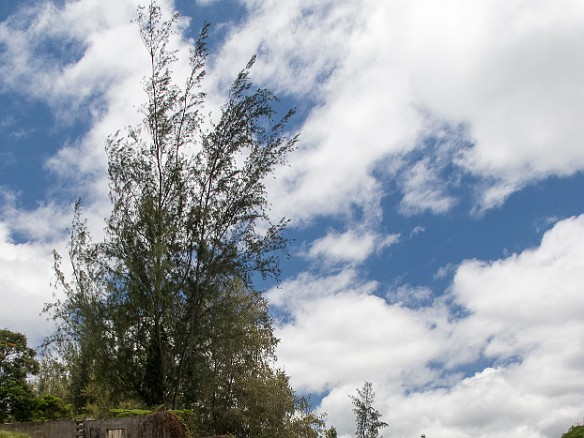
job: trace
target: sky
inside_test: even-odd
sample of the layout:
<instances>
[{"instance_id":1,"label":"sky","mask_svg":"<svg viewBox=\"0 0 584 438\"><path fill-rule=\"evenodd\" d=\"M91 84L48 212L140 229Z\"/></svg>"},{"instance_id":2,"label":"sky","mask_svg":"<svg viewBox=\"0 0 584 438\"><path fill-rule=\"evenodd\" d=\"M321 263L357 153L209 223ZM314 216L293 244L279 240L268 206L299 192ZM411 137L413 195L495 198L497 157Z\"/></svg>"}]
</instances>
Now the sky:
<instances>
[{"instance_id":1,"label":"sky","mask_svg":"<svg viewBox=\"0 0 584 438\"><path fill-rule=\"evenodd\" d=\"M205 89L210 110L219 108L232 78L257 54L252 79L258 86L271 88L281 99L281 106L298 108L290 130L301 133L297 149L268 184L272 218L289 217L290 258L283 258L280 284L265 286L276 325L278 364L286 371L296 392L311 395L316 407L344 438L355 434L350 396L368 380L376 393L375 406L388 424L385 437L465 438L476 437L556 438L584 418L584 134L581 111L584 106L584 3L579 0L189 0L159 0L165 11L178 10L181 27L172 44L184 53L204 21L212 22ZM25 333L33 346L38 346L53 327L41 313L44 303L53 301L52 250L64 253L75 200L81 197L91 230L99 236L109 209L105 137L139 120L135 109L145 100L140 84L149 63L133 21L139 0L5 0L0 2L0 327Z\"/></svg>"}]
</instances>

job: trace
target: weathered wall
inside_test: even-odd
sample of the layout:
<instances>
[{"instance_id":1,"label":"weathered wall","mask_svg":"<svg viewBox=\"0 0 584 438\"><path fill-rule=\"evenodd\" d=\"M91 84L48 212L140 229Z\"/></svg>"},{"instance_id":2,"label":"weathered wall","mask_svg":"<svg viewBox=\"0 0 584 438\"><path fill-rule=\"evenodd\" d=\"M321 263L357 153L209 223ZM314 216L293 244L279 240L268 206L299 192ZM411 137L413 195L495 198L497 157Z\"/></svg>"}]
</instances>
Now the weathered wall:
<instances>
[{"instance_id":1,"label":"weathered wall","mask_svg":"<svg viewBox=\"0 0 584 438\"><path fill-rule=\"evenodd\" d=\"M0 424L0 429L15 432L23 432L28 434L33 438L75 438L76 434L76 423L73 421L49 421L47 422L13 423L9 424Z\"/></svg>"},{"instance_id":2,"label":"weathered wall","mask_svg":"<svg viewBox=\"0 0 584 438\"><path fill-rule=\"evenodd\" d=\"M138 434L140 427L146 417L138 416L136 417L131 417L102 420L86 420L84 426L84 438L138 438Z\"/></svg>"},{"instance_id":3,"label":"weathered wall","mask_svg":"<svg viewBox=\"0 0 584 438\"><path fill-rule=\"evenodd\" d=\"M172 427L172 423L168 424L163 421L157 425L156 419L165 419L161 413L148 416L142 416L119 418L103 420L85 420L82 424L74 421L58 421L23 423L0 424L0 429L27 433L33 438L150 438L186 438L186 430L180 422L182 431Z\"/></svg>"}]
</instances>

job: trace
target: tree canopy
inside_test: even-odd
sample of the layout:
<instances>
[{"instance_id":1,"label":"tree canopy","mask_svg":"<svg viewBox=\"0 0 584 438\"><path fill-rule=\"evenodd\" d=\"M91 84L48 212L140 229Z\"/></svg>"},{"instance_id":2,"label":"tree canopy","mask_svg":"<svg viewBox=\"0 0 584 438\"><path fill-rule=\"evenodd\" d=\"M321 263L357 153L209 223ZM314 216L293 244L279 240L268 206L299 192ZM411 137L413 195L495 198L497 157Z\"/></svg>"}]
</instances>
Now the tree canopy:
<instances>
[{"instance_id":1,"label":"tree canopy","mask_svg":"<svg viewBox=\"0 0 584 438\"><path fill-rule=\"evenodd\" d=\"M47 385L41 382L51 380L42 374L47 369L36 361L36 350L27 346L27 338L23 334L4 329L0 331L0 423L7 422L39 421L60 419L70 417L71 407L59 396L47 392ZM34 385L30 380L35 376Z\"/></svg>"},{"instance_id":2,"label":"tree canopy","mask_svg":"<svg viewBox=\"0 0 584 438\"><path fill-rule=\"evenodd\" d=\"M36 409L35 396L27 379L38 372L39 365L35 358L36 352L28 346L26 336L22 334L3 329L0 333L0 422L19 421L27 421L33 417Z\"/></svg>"}]
</instances>

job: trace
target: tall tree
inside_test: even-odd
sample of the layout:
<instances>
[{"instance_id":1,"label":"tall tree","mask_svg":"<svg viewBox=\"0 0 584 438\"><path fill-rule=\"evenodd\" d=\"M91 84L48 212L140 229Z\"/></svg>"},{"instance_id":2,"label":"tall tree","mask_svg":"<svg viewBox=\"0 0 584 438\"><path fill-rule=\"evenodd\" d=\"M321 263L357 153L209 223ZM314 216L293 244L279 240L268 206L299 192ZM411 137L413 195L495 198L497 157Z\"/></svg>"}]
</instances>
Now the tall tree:
<instances>
[{"instance_id":1,"label":"tall tree","mask_svg":"<svg viewBox=\"0 0 584 438\"><path fill-rule=\"evenodd\" d=\"M0 423L11 421L27 421L33 418L37 409L36 398L30 385L26 379L38 372L39 366L35 358L35 351L27 345L26 335L3 329L0 333Z\"/></svg>"},{"instance_id":2,"label":"tall tree","mask_svg":"<svg viewBox=\"0 0 584 438\"><path fill-rule=\"evenodd\" d=\"M380 437L379 430L387 426L388 424L380 420L381 415L373 406L375 395L372 387L372 383L366 381L361 389L357 389L357 396L350 396L354 406L353 410L355 414L356 430L356 438L376 438Z\"/></svg>"},{"instance_id":3,"label":"tall tree","mask_svg":"<svg viewBox=\"0 0 584 438\"><path fill-rule=\"evenodd\" d=\"M139 8L137 22L152 71L143 83L148 102L140 108L143 122L106 139L112 212L107 222L107 235L103 242L92 244L77 204L69 249L74 274L70 281L63 273L58 254L55 258L58 283L66 297L48 308L61 325L52 339L69 364L75 404L80 408L98 394L108 405L131 399L148 406L185 407L206 411L204 422L219 432L229 421L221 415L236 405L241 409L254 388L284 386L281 395L295 399L289 385L280 385L280 372L273 369L275 340L265 301L255 290L253 278L279 275L278 252L285 249L284 220L271 224L264 180L283 162L296 143L296 136L286 137L285 129L292 112L277 120L273 107L276 97L266 89L253 89L249 77L253 59L235 79L217 124L204 120L204 96L200 87L205 71L207 25L190 53L190 72L182 88L174 82L172 68L179 54L168 47L177 16L164 20L160 7L153 2L146 8ZM205 133L201 126L212 126Z\"/></svg>"}]
</instances>

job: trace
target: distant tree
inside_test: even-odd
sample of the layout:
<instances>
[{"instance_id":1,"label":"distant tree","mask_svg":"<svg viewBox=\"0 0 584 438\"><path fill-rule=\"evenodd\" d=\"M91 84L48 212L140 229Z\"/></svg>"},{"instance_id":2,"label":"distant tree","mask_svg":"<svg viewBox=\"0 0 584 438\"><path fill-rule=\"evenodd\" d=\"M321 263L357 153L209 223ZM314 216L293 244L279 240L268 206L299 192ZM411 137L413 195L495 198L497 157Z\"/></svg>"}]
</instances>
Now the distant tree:
<instances>
[{"instance_id":1,"label":"distant tree","mask_svg":"<svg viewBox=\"0 0 584 438\"><path fill-rule=\"evenodd\" d=\"M580 425L575 425L570 428L568 432L564 433L561 438L584 438L584 426Z\"/></svg>"},{"instance_id":2,"label":"distant tree","mask_svg":"<svg viewBox=\"0 0 584 438\"><path fill-rule=\"evenodd\" d=\"M0 331L0 422L17 421L27 421L33 419L37 408L36 399L32 387L26 379L38 372L39 366L35 358L35 350L27 346L27 340L25 335L4 329Z\"/></svg>"},{"instance_id":3,"label":"distant tree","mask_svg":"<svg viewBox=\"0 0 584 438\"><path fill-rule=\"evenodd\" d=\"M380 420L381 415L373 406L375 395L372 388L372 383L366 381L361 389L357 389L357 396L350 396L354 406L353 410L355 414L356 430L356 438L376 438L380 437L379 430L389 425L388 424Z\"/></svg>"}]
</instances>

